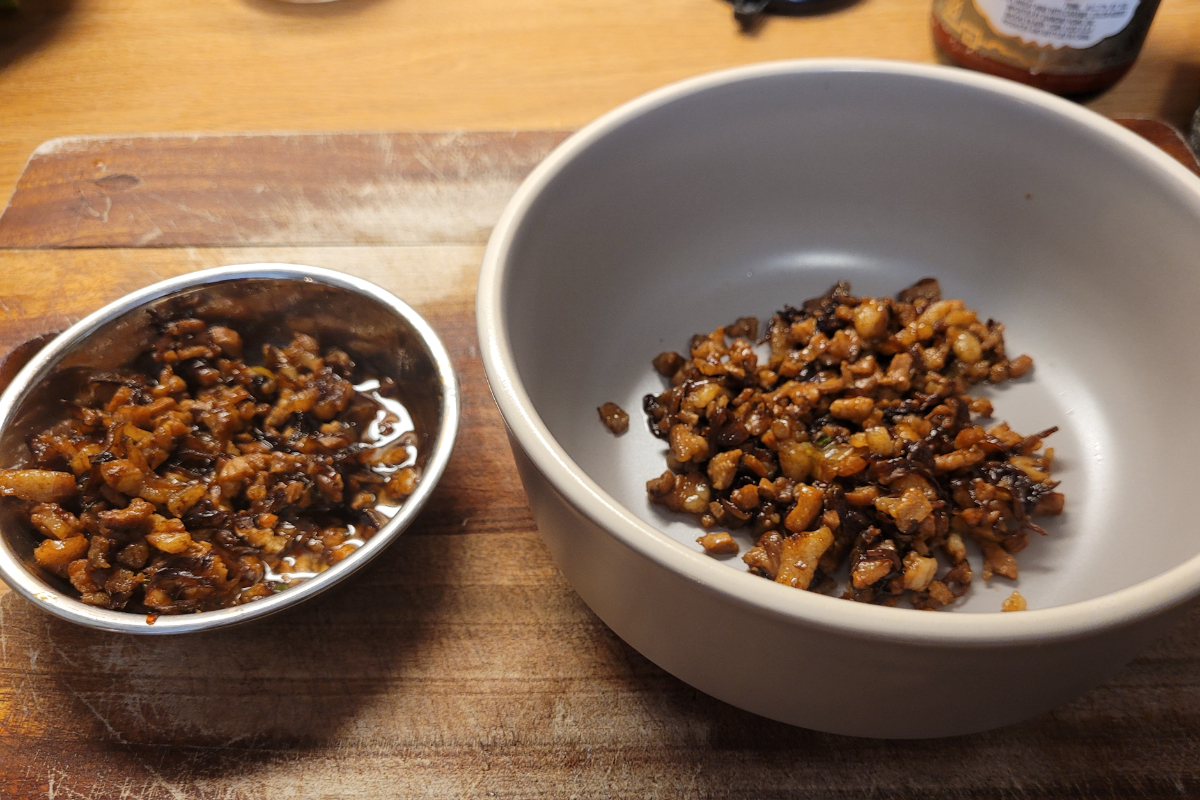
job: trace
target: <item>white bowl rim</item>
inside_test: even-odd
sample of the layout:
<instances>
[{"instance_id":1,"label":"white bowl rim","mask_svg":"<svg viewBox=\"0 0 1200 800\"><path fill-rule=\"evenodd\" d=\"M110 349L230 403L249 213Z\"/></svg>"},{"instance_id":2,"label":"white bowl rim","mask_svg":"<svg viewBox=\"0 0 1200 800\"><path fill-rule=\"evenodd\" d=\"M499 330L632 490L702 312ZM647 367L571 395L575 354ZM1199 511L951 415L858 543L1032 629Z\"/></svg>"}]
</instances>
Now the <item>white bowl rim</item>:
<instances>
[{"instance_id":1,"label":"white bowl rim","mask_svg":"<svg viewBox=\"0 0 1200 800\"><path fill-rule=\"evenodd\" d=\"M577 510L625 545L654 562L758 612L781 617L801 625L835 631L847 635L919 645L995 646L1038 643L1078 638L1145 620L1182 604L1200 593L1200 554L1150 579L1100 597L1050 608L1011 613L929 613L857 603L785 587L730 567L674 540L630 512L589 477L564 451L538 416L517 372L504 314L505 268L517 231L540 192L578 155L618 127L679 99L720 86L772 76L859 73L904 76L992 93L1047 112L1122 150L1161 181L1200 199L1200 179L1161 149L1105 117L1059 97L1014 82L957 68L881 60L829 58L768 62L718 71L686 79L647 93L603 115L569 137L529 174L508 204L493 231L483 258L476 301L481 353L488 382L510 431L541 473Z\"/></svg>"},{"instance_id":2,"label":"white bowl rim","mask_svg":"<svg viewBox=\"0 0 1200 800\"><path fill-rule=\"evenodd\" d=\"M207 284L255 278L294 280L329 285L372 298L408 322L428 350L443 388L442 425L435 438L422 480L399 512L351 556L289 590L246 604L223 609L190 614L160 616L150 625L143 614L97 608L56 591L33 575L12 553L0 537L0 574L12 589L42 609L62 619L100 630L148 635L173 634L215 629L248 622L292 607L344 580L376 557L410 525L427 502L445 470L457 435L460 412L460 391L448 352L433 328L417 312L393 294L364 279L325 268L283 263L257 263L225 266L194 271L147 286L122 297L79 320L42 348L16 375L0 397L0 431L8 424L28 386L45 370L51 368L68 349L84 340L101 326L149 302Z\"/></svg>"}]
</instances>

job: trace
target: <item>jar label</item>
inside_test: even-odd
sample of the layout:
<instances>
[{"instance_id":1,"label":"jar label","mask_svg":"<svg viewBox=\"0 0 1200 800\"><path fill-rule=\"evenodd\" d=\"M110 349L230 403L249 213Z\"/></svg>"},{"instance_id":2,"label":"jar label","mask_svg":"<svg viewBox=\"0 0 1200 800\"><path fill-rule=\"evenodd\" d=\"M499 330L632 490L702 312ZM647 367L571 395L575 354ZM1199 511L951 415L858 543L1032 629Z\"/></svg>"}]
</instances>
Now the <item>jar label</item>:
<instances>
[{"instance_id":1,"label":"jar label","mask_svg":"<svg viewBox=\"0 0 1200 800\"><path fill-rule=\"evenodd\" d=\"M973 0L994 30L1002 34L1044 47L1085 49L1119 33L1128 26L1139 4L1139 0Z\"/></svg>"}]
</instances>

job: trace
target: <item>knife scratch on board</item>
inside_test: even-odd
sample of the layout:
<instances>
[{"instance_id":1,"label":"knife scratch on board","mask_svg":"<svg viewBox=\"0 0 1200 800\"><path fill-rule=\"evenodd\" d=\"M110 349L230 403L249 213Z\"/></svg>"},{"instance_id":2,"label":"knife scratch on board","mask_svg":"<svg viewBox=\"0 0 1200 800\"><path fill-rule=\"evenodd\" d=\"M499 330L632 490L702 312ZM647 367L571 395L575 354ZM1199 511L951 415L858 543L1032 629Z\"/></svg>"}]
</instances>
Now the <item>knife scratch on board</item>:
<instances>
[{"instance_id":1,"label":"knife scratch on board","mask_svg":"<svg viewBox=\"0 0 1200 800\"><path fill-rule=\"evenodd\" d=\"M77 190L79 201L76 207L76 211L79 216L94 219L103 223L107 223L112 205L112 198L106 195L102 195L104 203L103 211L99 211L92 206L88 199L84 194L82 190Z\"/></svg>"},{"instance_id":2,"label":"knife scratch on board","mask_svg":"<svg viewBox=\"0 0 1200 800\"><path fill-rule=\"evenodd\" d=\"M119 191L123 191L135 188L143 184L143 180L134 175L121 173L107 176L93 180L94 184L99 187Z\"/></svg>"}]
</instances>

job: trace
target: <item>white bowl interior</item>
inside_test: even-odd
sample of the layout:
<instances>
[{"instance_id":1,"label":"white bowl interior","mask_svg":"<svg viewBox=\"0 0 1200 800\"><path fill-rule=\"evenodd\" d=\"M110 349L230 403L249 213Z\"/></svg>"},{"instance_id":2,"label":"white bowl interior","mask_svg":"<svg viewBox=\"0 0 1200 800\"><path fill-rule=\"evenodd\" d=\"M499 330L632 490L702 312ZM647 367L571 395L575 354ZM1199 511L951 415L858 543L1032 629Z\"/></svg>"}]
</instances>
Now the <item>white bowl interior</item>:
<instances>
[{"instance_id":1,"label":"white bowl interior","mask_svg":"<svg viewBox=\"0 0 1200 800\"><path fill-rule=\"evenodd\" d=\"M1094 598L1148 579L1200 553L1188 510L1192 482L1188 465L1200 442L1186 410L1197 395L1195 309L1200 307L1200 284L1192 267L1200 254L1199 193L1146 146L1084 111L1058 113L1010 94L929 76L847 69L775 74L705 88L627 118L569 160L538 195L513 239L502 307L520 379L543 423L575 463L623 506L683 545L697 551L698 524L648 504L644 481L663 472L665 447L646 430L640 398L665 386L649 363L662 349L684 351L690 336L749 314L766 321L776 309L822 293L838 279L849 280L859 295L892 294L925 275L939 277L946 295L1006 324L1009 354L1029 353L1037 364L1031 378L989 390L1000 418L1024 434L1058 424L1051 440L1068 510L1019 556L1019 589L1035 609ZM958 611L994 611L1015 586L999 577L990 586L978 579ZM599 423L596 406L614 400L631 414L630 432L616 438ZM740 533L743 553L752 540Z\"/></svg>"}]
</instances>

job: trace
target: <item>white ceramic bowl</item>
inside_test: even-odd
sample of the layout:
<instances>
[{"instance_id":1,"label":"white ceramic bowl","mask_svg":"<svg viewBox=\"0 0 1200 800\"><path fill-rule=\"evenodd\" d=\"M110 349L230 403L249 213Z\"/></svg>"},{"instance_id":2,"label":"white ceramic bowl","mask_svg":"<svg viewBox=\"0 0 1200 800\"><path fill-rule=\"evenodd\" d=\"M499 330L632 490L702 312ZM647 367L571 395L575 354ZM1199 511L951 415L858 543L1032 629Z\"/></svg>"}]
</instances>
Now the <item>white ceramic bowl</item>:
<instances>
[{"instance_id":1,"label":"white ceramic bowl","mask_svg":"<svg viewBox=\"0 0 1200 800\"><path fill-rule=\"evenodd\" d=\"M684 681L729 703L778 720L832 732L888 738L950 735L996 727L1048 710L1107 679L1170 625L1200 589L1200 543L1190 511L1200 431L1187 413L1198 395L1196 308L1200 307L1200 181L1158 149L1102 117L1043 92L961 70L884 62L834 60L769 63L699 77L655 91L599 119L566 141L523 183L492 235L479 281L478 321L488 379L507 424L540 532L564 574L600 618L641 653ZM649 361L663 349L685 350L690 335L820 294L840 277L863 294L892 294L926 274L940 278L945 294L1008 324L1009 353L1030 353L1037 363L1033 378L991 391L999 416L1024 433L1060 425L1052 440L1068 512L1021 555L1019 588L1032 610L998 614L1012 582L976 580L967 601L952 611L928 612L864 605L788 588L748 574L739 559L715 560L695 545L698 527L649 505L643 484L664 469L664 446L646 431L640 398L663 388ZM632 413L631 431L618 439L601 427L595 408L611 399Z\"/></svg>"}]
</instances>

